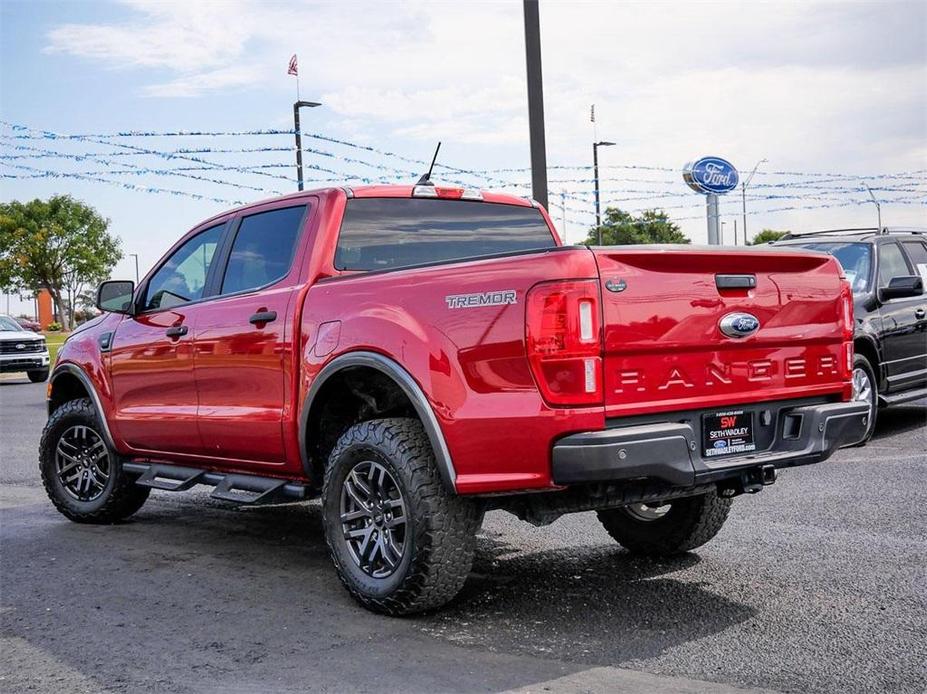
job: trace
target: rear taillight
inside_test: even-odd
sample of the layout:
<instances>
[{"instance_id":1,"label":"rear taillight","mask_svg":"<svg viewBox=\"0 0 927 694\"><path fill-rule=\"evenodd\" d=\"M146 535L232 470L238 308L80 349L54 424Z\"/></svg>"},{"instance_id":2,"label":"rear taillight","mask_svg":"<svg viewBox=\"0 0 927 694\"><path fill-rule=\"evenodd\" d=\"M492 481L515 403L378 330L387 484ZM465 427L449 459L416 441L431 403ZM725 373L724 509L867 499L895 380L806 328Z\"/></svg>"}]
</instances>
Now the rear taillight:
<instances>
[{"instance_id":1,"label":"rear taillight","mask_svg":"<svg viewBox=\"0 0 927 694\"><path fill-rule=\"evenodd\" d=\"M841 291L841 303L842 325L844 340L852 340L854 336L854 306L852 289L849 282L843 281Z\"/></svg>"},{"instance_id":2,"label":"rear taillight","mask_svg":"<svg viewBox=\"0 0 927 694\"><path fill-rule=\"evenodd\" d=\"M844 374L847 379L852 377L854 354L854 346L853 342L854 334L854 308L853 295L851 286L848 281L843 281L841 289L841 314L844 360Z\"/></svg>"},{"instance_id":3,"label":"rear taillight","mask_svg":"<svg viewBox=\"0 0 927 694\"><path fill-rule=\"evenodd\" d=\"M600 404L603 399L601 326L599 304L599 288L597 280L572 280L541 283L532 288L527 294L526 323L526 340L529 363L542 396L548 404L560 406Z\"/></svg>"}]
</instances>

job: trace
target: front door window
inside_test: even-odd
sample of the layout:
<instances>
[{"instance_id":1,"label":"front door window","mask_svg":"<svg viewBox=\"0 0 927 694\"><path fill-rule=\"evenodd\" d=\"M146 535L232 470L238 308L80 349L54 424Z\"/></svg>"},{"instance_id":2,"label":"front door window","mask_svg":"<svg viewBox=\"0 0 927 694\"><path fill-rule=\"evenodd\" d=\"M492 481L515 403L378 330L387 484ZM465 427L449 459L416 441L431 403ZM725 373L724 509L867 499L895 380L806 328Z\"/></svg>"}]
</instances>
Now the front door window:
<instances>
[{"instance_id":1,"label":"front door window","mask_svg":"<svg viewBox=\"0 0 927 694\"><path fill-rule=\"evenodd\" d=\"M149 282L143 307L144 311L172 308L202 298L204 293L209 270L225 224L220 224L204 231L191 238L178 249L169 258L157 271Z\"/></svg>"}]
</instances>

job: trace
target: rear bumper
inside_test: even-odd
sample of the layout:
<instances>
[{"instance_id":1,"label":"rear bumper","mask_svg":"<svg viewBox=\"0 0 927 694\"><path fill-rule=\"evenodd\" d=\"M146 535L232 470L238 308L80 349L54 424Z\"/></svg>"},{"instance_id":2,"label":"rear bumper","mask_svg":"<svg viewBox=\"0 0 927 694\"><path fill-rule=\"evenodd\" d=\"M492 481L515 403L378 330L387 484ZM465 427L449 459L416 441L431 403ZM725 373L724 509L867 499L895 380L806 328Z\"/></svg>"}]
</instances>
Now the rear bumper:
<instances>
[{"instance_id":1,"label":"rear bumper","mask_svg":"<svg viewBox=\"0 0 927 694\"><path fill-rule=\"evenodd\" d=\"M838 448L860 442L866 434L870 413L867 403L840 402L781 408L777 411L776 426L770 446L764 451L732 457L705 459L700 454L701 440L697 418L676 422L655 422L571 435L559 440L552 449L552 479L558 485L648 478L660 480L676 486L691 486L725 479L750 469L765 466L780 468L811 464L827 459Z\"/></svg>"}]
</instances>

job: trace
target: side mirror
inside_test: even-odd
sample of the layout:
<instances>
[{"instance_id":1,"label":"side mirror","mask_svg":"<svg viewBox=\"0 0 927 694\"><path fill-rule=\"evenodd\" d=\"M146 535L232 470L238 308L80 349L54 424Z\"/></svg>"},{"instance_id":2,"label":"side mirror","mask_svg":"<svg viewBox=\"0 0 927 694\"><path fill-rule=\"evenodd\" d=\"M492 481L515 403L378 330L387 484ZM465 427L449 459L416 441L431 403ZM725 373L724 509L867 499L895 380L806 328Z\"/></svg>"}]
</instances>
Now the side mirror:
<instances>
[{"instance_id":1,"label":"side mirror","mask_svg":"<svg viewBox=\"0 0 927 694\"><path fill-rule=\"evenodd\" d=\"M95 305L100 311L134 315L133 297L135 285L133 281L115 280L109 280L101 283L97 289Z\"/></svg>"},{"instance_id":2,"label":"side mirror","mask_svg":"<svg viewBox=\"0 0 927 694\"><path fill-rule=\"evenodd\" d=\"M923 292L923 279L919 276L898 276L891 279L888 285L880 289L880 297L883 301L891 299L913 297L920 296Z\"/></svg>"}]
</instances>

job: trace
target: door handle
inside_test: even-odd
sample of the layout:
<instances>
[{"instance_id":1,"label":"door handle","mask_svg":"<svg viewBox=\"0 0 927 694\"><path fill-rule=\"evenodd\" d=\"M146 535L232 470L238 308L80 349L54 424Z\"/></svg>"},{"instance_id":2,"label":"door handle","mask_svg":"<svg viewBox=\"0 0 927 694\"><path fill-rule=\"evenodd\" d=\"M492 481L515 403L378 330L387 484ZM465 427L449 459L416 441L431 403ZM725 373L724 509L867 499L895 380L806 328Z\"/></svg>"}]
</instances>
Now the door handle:
<instances>
[{"instance_id":1,"label":"door handle","mask_svg":"<svg viewBox=\"0 0 927 694\"><path fill-rule=\"evenodd\" d=\"M915 318L919 320L924 319L927 314L927 310L926 312L924 308L919 308L915 310Z\"/></svg>"},{"instance_id":2,"label":"door handle","mask_svg":"<svg viewBox=\"0 0 927 694\"><path fill-rule=\"evenodd\" d=\"M277 315L275 311L262 310L255 313L250 317L249 322L256 325L269 323L276 319Z\"/></svg>"},{"instance_id":3,"label":"door handle","mask_svg":"<svg viewBox=\"0 0 927 694\"><path fill-rule=\"evenodd\" d=\"M166 336L170 338L178 338L186 335L188 331L188 327L184 325L175 326L168 328L165 332Z\"/></svg>"},{"instance_id":4,"label":"door handle","mask_svg":"<svg viewBox=\"0 0 927 694\"><path fill-rule=\"evenodd\" d=\"M715 274L717 289L750 289L755 288L757 283L755 274L742 274L738 275L732 274Z\"/></svg>"}]
</instances>

